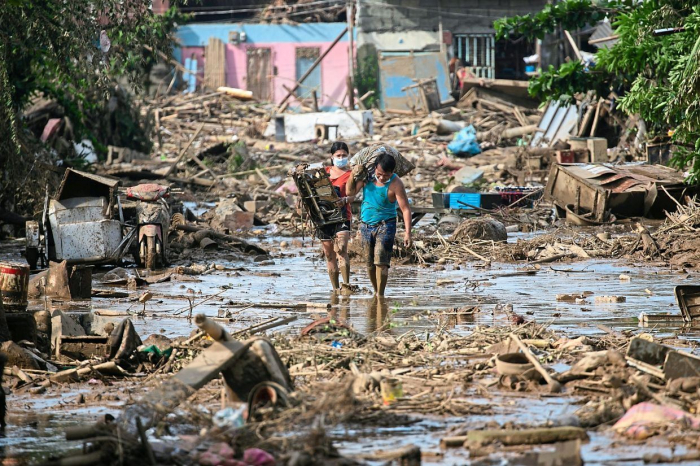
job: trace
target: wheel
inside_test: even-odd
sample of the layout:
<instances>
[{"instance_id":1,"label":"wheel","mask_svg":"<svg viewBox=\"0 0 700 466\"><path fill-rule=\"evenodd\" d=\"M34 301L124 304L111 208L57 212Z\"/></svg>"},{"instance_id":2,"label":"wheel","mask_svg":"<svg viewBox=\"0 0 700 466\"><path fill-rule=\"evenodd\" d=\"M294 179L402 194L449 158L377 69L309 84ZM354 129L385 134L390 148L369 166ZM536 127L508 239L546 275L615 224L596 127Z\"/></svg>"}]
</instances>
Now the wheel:
<instances>
[{"instance_id":1,"label":"wheel","mask_svg":"<svg viewBox=\"0 0 700 466\"><path fill-rule=\"evenodd\" d=\"M155 270L156 268L157 255L156 246L156 238L153 236L147 236L146 241L146 248L145 267L150 270Z\"/></svg>"}]
</instances>

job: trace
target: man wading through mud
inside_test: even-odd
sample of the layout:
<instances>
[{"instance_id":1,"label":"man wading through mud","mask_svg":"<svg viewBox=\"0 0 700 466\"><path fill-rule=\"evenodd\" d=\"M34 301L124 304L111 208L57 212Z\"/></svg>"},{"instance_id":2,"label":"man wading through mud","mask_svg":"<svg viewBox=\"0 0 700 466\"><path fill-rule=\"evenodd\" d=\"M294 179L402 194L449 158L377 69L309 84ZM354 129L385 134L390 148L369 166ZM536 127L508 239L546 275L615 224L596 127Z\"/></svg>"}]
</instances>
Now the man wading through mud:
<instances>
[{"instance_id":1,"label":"man wading through mud","mask_svg":"<svg viewBox=\"0 0 700 466\"><path fill-rule=\"evenodd\" d=\"M326 171L329 175L331 182L338 192L340 199L339 204L345 215L347 221L326 226L317 230L317 237L321 240L329 275L334 292L340 289L339 276L341 274L346 285L350 285L350 263L348 253L348 242L350 234L352 216L350 206L353 196L346 196L346 185L352 174L348 165L349 149L345 142L335 142L330 148L332 167L326 167Z\"/></svg>"},{"instance_id":2,"label":"man wading through mud","mask_svg":"<svg viewBox=\"0 0 700 466\"><path fill-rule=\"evenodd\" d=\"M405 188L402 181L394 172L396 165L396 161L383 146L376 149L381 152L374 162L374 176L368 180L365 166L359 164L353 167L352 176L348 181L346 192L350 196L354 196L361 188L363 192L363 201L361 207L361 233L363 248L366 254L368 274L376 295L383 298L387 282L390 263L396 231L397 203L402 212L405 226L404 243L405 247L411 247L411 213Z\"/></svg>"}]
</instances>

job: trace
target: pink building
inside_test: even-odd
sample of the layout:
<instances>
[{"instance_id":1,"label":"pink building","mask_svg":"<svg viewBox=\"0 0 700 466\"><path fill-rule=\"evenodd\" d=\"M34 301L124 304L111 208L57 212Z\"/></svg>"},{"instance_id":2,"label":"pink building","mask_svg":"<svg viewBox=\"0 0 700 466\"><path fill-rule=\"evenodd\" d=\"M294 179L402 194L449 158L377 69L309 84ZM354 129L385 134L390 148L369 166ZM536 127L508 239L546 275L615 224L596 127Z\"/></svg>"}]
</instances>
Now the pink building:
<instances>
[{"instance_id":1,"label":"pink building","mask_svg":"<svg viewBox=\"0 0 700 466\"><path fill-rule=\"evenodd\" d=\"M279 103L287 93L285 86L290 89L315 61L346 28L346 23L312 23L293 25L254 24L190 24L180 27L176 34L181 47L175 51L175 56L183 65L192 64L195 59L198 76L203 77L207 61L205 51L211 37L224 43L224 62L214 65L224 68L226 86L251 90L258 100ZM296 95L308 99L315 90L320 107L327 109L347 105L347 90L346 81L349 69L349 38L347 32L311 74L306 78ZM296 99L291 99L290 105L296 105Z\"/></svg>"}]
</instances>

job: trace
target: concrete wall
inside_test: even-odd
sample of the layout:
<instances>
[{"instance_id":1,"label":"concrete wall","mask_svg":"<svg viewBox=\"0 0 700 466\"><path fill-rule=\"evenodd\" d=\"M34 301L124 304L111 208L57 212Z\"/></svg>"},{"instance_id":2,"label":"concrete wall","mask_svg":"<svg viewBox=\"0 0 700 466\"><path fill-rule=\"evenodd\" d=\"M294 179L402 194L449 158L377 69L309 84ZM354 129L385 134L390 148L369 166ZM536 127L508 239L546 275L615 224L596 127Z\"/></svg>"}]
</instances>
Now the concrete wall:
<instances>
[{"instance_id":1,"label":"concrete wall","mask_svg":"<svg viewBox=\"0 0 700 466\"><path fill-rule=\"evenodd\" d=\"M549 1L545 0L358 0L359 6L357 16L357 25L360 30L358 34L358 48L370 43L378 50L410 50L434 50L440 47L438 35L440 18L442 18L443 31L455 34L482 33L494 33L493 21L503 17L526 14L539 11Z\"/></svg>"},{"instance_id":2,"label":"concrete wall","mask_svg":"<svg viewBox=\"0 0 700 466\"><path fill-rule=\"evenodd\" d=\"M182 64L186 58L197 57L199 72L203 77L206 62L205 47L211 37L219 38L226 44L226 82L228 86L247 89L247 48L266 47L271 49L271 58L274 75L269 77L272 81L272 100L278 104L287 93L283 86L292 87L296 80L296 47L319 47L321 55L347 25L343 23L312 23L296 25L241 24L189 24L178 29L177 37L182 47L174 54ZM320 64L322 80L319 105L326 108L338 107L344 100L347 92L346 81L349 65L349 39L347 33ZM246 32L246 41L239 44L228 43L230 31Z\"/></svg>"}]
</instances>

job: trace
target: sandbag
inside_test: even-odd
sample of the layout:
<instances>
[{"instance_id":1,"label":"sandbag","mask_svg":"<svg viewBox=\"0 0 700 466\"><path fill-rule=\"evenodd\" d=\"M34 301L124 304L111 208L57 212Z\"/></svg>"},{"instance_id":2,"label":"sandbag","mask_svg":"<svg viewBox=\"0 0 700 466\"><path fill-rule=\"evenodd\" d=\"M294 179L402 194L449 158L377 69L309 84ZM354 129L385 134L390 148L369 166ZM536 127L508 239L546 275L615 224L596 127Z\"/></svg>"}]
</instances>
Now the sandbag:
<instances>
[{"instance_id":1,"label":"sandbag","mask_svg":"<svg viewBox=\"0 0 700 466\"><path fill-rule=\"evenodd\" d=\"M392 156L396 161L396 166L394 173L401 177L411 172L415 168L414 164L401 155L399 151L389 145L378 143L367 147L358 152L351 158L350 163L352 166L360 164L366 167L370 179L374 175L375 161L382 153L386 153Z\"/></svg>"}]
</instances>

